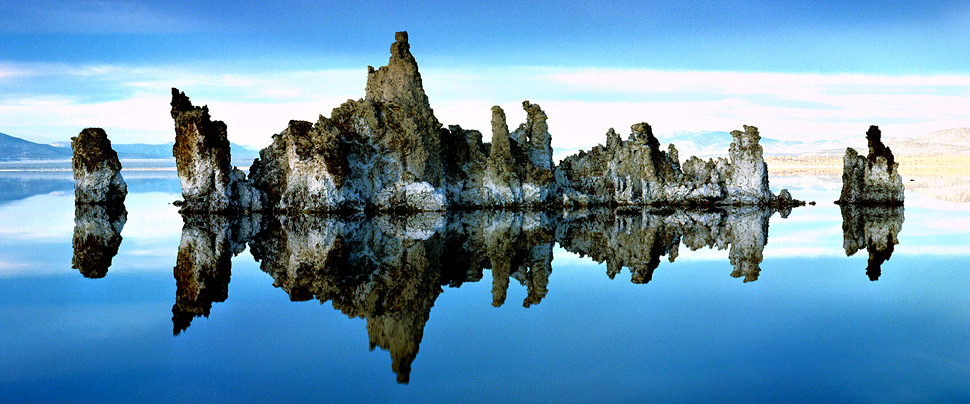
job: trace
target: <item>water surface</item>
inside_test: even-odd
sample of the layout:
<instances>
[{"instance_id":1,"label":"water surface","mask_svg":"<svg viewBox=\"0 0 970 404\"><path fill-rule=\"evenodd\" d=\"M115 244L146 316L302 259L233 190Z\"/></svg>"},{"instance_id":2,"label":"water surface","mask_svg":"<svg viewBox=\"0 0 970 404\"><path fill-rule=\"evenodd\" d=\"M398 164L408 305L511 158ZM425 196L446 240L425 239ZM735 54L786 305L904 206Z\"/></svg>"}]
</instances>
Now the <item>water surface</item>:
<instances>
[{"instance_id":1,"label":"water surface","mask_svg":"<svg viewBox=\"0 0 970 404\"><path fill-rule=\"evenodd\" d=\"M408 217L251 217L240 220L180 216L171 202L180 198L174 171L124 173L130 188L123 225L116 214L75 210L70 172L0 172L0 325L0 392L6 402L238 402L242 401L409 402L792 402L970 402L970 231L970 206L908 192L905 210L843 211L833 204L840 184L806 177L772 177L772 189L789 188L796 197L819 201L818 205L793 210L789 216L749 209L697 212L579 212L435 214ZM90 242L81 244L82 260L106 249L111 262L102 273L75 270L77 235ZM120 227L120 244L109 236Z\"/></svg>"}]
</instances>

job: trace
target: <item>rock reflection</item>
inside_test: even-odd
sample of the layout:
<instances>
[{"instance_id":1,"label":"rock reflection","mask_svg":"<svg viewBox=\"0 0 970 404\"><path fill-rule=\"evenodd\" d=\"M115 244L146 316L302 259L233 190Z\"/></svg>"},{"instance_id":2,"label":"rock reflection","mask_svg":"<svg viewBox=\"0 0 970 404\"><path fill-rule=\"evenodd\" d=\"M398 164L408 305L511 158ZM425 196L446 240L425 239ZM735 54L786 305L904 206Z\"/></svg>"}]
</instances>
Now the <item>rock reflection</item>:
<instances>
[{"instance_id":1,"label":"rock reflection","mask_svg":"<svg viewBox=\"0 0 970 404\"><path fill-rule=\"evenodd\" d=\"M116 205L75 204L75 224L72 242L73 248L72 268L78 269L83 276L89 278L102 278L106 275L114 257L118 252L122 240L121 232L127 219L127 212L123 204Z\"/></svg>"},{"instance_id":2,"label":"rock reflection","mask_svg":"<svg viewBox=\"0 0 970 404\"><path fill-rule=\"evenodd\" d=\"M251 216L231 220L225 216L204 214L183 216L183 229L174 274L176 282L176 302L172 308L173 334L178 335L189 327L194 317L208 316L213 303L226 301L228 294L228 288L231 272L231 256L244 251L247 242L258 227L259 216Z\"/></svg>"},{"instance_id":3,"label":"rock reflection","mask_svg":"<svg viewBox=\"0 0 970 404\"><path fill-rule=\"evenodd\" d=\"M768 230L768 220L774 211L755 208L731 208L714 210L650 212L638 209L619 213L608 210L572 211L568 213L480 211L456 213L429 212L410 215L287 215L231 221L222 216L186 216L175 274L179 291L172 315L176 334L185 329L194 317L207 316L213 303L227 299L231 255L243 250L246 242L260 266L293 301L328 301L345 315L365 319L371 347L389 351L398 382L407 383L432 307L444 286L455 287L483 280L486 268L491 271L492 306L504 305L513 280L527 289L523 307L539 304L548 292L555 242L569 251L607 264L607 275L613 278L624 268L629 268L633 283L649 283L663 255L673 262L682 243L693 251L707 246L726 251L734 270L731 275L749 281L757 280Z\"/></svg>"},{"instance_id":4,"label":"rock reflection","mask_svg":"<svg viewBox=\"0 0 970 404\"><path fill-rule=\"evenodd\" d=\"M744 277L745 282L757 280L763 258L762 253L767 240L769 218L773 212L766 209L738 207L708 211L681 210L663 213L644 211L636 213L614 213L608 210L574 213L564 217L556 233L556 240L566 250L583 256L589 255L594 261L607 264L607 275L612 279L625 267L631 271L631 282L640 284L649 282L661 261L660 257L667 256L670 262L674 262L678 255L680 243L693 251L705 247L729 250L728 255L731 263L736 268L730 275L737 278Z\"/></svg>"},{"instance_id":5,"label":"rock reflection","mask_svg":"<svg viewBox=\"0 0 970 404\"><path fill-rule=\"evenodd\" d=\"M881 265L891 257L894 247L898 242L898 234L901 230L904 219L904 206L860 206L842 205L841 209L843 221L844 248L847 256L852 256L858 251L864 248L868 251L869 255L866 273L871 281L876 281L881 275Z\"/></svg>"}]
</instances>

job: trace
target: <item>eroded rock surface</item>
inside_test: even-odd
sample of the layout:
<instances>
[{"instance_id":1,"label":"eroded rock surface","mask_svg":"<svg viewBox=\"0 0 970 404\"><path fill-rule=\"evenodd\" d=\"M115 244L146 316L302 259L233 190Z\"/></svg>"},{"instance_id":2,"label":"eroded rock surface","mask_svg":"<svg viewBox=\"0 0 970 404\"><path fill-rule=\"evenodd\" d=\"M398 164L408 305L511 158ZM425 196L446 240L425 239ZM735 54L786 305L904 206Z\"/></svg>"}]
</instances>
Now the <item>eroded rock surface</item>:
<instances>
[{"instance_id":1,"label":"eroded rock surface","mask_svg":"<svg viewBox=\"0 0 970 404\"><path fill-rule=\"evenodd\" d=\"M75 181L75 204L103 204L116 205L123 204L127 194L127 186L120 172L122 168L116 152L112 149L111 144L104 130L100 128L85 128L78 136L70 138L73 152L72 163L73 174Z\"/></svg>"},{"instance_id":2,"label":"eroded rock surface","mask_svg":"<svg viewBox=\"0 0 970 404\"><path fill-rule=\"evenodd\" d=\"M898 236L904 221L904 206L862 206L846 204L841 206L843 221L844 250L847 256L851 256L864 247L869 254L866 272L871 281L876 281L881 275L881 267L884 262L890 259L895 245L899 243Z\"/></svg>"},{"instance_id":3,"label":"eroded rock surface","mask_svg":"<svg viewBox=\"0 0 970 404\"><path fill-rule=\"evenodd\" d=\"M492 142L484 143L481 132L454 125L446 128L434 116L405 32L398 32L391 47L387 66L369 70L364 99L350 100L333 110L329 118L321 115L316 122L290 121L250 168L250 178L230 168L225 124L210 119L207 108L193 107L186 96L173 88L172 115L176 122L177 138L175 148L187 211L363 212L422 212L477 208L530 209L564 206L709 206L714 205L797 206L801 201L776 197L768 190L768 180L757 128L746 126L744 131L735 131L729 159L704 160L692 157L682 165L673 144L663 152L648 123L634 124L629 140L623 142L612 128L607 134L607 144L565 159L558 167L554 164L546 113L536 104L524 100L525 122L510 132L503 109L492 107Z\"/></svg>"},{"instance_id":4,"label":"eroded rock surface","mask_svg":"<svg viewBox=\"0 0 970 404\"><path fill-rule=\"evenodd\" d=\"M193 106L189 98L182 91L172 88L171 115L175 122L175 142L173 149L182 189L183 198L181 212L221 212L238 211L245 212L262 210L260 194L252 188L242 171L231 166L230 160L230 146L227 136L227 128L224 122L212 120L207 106L199 107Z\"/></svg>"},{"instance_id":5,"label":"eroded rock surface","mask_svg":"<svg viewBox=\"0 0 970 404\"><path fill-rule=\"evenodd\" d=\"M865 157L860 155L852 148L847 148L844 158L843 185L840 198L836 203L846 204L901 205L904 201L904 187L901 177L897 171L898 165L890 149L881 142L881 132L877 126L871 125L866 134L868 145L868 153Z\"/></svg>"},{"instance_id":6,"label":"eroded rock surface","mask_svg":"<svg viewBox=\"0 0 970 404\"><path fill-rule=\"evenodd\" d=\"M606 146L598 145L587 153L582 151L563 160L556 170L556 180L561 190L562 204L568 206L636 206L640 205L663 206L701 206L722 205L771 206L796 205L802 202L792 200L787 192L783 190L784 199L773 196L768 187L768 174L759 143L760 136L756 127L746 125L744 131L733 131L734 140L730 147L729 159L721 158L705 160L693 156L680 165L678 152L672 143L664 152L648 123L632 125L630 138L624 142L612 128L607 133Z\"/></svg>"}]
</instances>

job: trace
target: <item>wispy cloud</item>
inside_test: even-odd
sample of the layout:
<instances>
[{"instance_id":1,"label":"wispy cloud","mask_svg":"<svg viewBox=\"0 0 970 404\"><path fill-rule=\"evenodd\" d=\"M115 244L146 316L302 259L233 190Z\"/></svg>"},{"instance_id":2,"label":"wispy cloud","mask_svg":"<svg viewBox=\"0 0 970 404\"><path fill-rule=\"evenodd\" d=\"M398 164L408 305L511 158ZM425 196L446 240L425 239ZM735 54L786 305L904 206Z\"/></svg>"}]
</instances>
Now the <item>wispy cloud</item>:
<instances>
[{"instance_id":1,"label":"wispy cloud","mask_svg":"<svg viewBox=\"0 0 970 404\"><path fill-rule=\"evenodd\" d=\"M970 99L970 75L911 75L815 74L595 69L571 69L551 67L516 67L446 68L434 66L422 70L423 82L440 122L483 131L487 140L491 105L505 107L511 127L526 119L519 103L526 98L545 108L556 148L584 148L604 141L606 129L612 127L625 134L632 123L649 122L658 134L687 130L734 130L745 124L758 126L765 137L806 140L838 139L862 134L870 124L879 124L886 136L913 136L944 128L970 126L970 113L964 107ZM103 126L121 141L160 143L170 141L172 134L168 103L170 87L182 88L197 104L208 104L214 118L228 122L232 141L259 146L264 145L292 119L316 120L344 101L362 97L366 76L364 69L260 71L222 70L218 67L86 65L0 65L0 129L15 135L65 138L77 133L83 126Z\"/></svg>"}]
</instances>

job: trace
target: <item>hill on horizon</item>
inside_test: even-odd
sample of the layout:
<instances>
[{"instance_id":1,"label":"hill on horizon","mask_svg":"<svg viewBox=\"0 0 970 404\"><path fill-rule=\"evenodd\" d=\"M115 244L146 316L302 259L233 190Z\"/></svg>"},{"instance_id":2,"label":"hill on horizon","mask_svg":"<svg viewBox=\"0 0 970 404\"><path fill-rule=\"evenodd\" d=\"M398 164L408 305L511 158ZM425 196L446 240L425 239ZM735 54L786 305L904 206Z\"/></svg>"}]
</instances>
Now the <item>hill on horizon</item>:
<instances>
[{"instance_id":1,"label":"hill on horizon","mask_svg":"<svg viewBox=\"0 0 970 404\"><path fill-rule=\"evenodd\" d=\"M53 144L43 144L31 142L27 140L0 133L0 161L37 160L70 160L73 154L69 142L60 142ZM112 148L118 153L119 159L173 159L172 150L174 143L158 144L145 144L141 143L127 144L119 144L113 143ZM252 147L230 143L231 154L234 161L240 161L258 158L260 152Z\"/></svg>"},{"instance_id":2,"label":"hill on horizon","mask_svg":"<svg viewBox=\"0 0 970 404\"><path fill-rule=\"evenodd\" d=\"M2 133L0 133L0 161L5 161L43 159L70 159L72 155L71 149L36 143Z\"/></svg>"}]
</instances>

